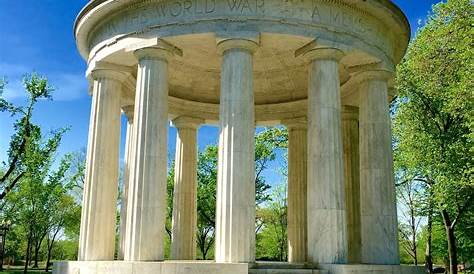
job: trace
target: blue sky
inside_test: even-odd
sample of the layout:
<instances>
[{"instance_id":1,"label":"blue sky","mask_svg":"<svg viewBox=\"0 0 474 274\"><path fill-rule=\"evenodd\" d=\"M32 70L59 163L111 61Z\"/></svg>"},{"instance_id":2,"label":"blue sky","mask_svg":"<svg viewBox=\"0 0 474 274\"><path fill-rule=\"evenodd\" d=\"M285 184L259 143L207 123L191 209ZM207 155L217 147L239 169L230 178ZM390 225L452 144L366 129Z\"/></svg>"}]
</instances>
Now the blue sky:
<instances>
[{"instance_id":1,"label":"blue sky","mask_svg":"<svg viewBox=\"0 0 474 274\"><path fill-rule=\"evenodd\" d=\"M88 0L0 0L0 77L5 77L9 83L3 95L15 103L20 104L25 100L21 80L23 75L34 71L47 76L55 89L53 102L40 102L35 111L34 119L47 131L67 126L72 128L65 136L58 155L79 150L87 145L87 137L91 99L87 91L87 82L83 75L87 66L77 52L72 29L76 15ZM399 5L408 17L414 32L425 19L432 5L440 1L434 0L396 0L395 3ZM0 113L0 161L5 161L10 137L13 132L12 124L14 120L4 113ZM218 134L218 128L205 126L200 129L198 139L200 150L208 144L213 144L217 142ZM278 159L266 173L267 180L274 184L280 183L281 179L277 172L278 164ZM174 156L175 138L176 132L174 128L169 129L169 146L168 153Z\"/></svg>"}]
</instances>

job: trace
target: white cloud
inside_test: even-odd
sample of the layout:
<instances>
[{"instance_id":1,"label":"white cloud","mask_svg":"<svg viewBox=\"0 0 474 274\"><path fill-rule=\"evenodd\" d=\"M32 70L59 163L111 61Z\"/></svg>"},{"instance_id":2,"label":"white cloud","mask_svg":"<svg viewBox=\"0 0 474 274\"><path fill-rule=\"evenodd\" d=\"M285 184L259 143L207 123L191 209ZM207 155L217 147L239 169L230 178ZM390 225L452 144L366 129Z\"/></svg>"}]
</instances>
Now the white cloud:
<instances>
[{"instance_id":1,"label":"white cloud","mask_svg":"<svg viewBox=\"0 0 474 274\"><path fill-rule=\"evenodd\" d=\"M54 100L63 101L70 101L78 99L88 95L88 83L83 73L73 74L68 74L65 73L57 75L53 75L50 80L50 82L53 86L55 90L53 96Z\"/></svg>"},{"instance_id":2,"label":"white cloud","mask_svg":"<svg viewBox=\"0 0 474 274\"><path fill-rule=\"evenodd\" d=\"M54 100L61 101L70 101L78 99L87 95L88 88L88 84L82 72L76 73L49 72L47 73L40 73L48 78L50 84L54 89L53 96ZM24 91L22 80L25 74L28 73L34 72L34 70L24 65L3 63L0 62L0 77L5 77L7 81L3 96L8 100L20 100L24 99L26 95Z\"/></svg>"}]
</instances>

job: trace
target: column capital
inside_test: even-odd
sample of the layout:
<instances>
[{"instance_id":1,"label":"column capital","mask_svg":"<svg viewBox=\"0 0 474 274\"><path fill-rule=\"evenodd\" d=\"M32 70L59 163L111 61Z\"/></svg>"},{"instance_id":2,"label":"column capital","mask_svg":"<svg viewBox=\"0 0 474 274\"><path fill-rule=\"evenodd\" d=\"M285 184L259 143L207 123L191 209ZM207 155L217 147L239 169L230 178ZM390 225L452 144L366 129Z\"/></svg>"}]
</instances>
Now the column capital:
<instances>
[{"instance_id":1,"label":"column capital","mask_svg":"<svg viewBox=\"0 0 474 274\"><path fill-rule=\"evenodd\" d=\"M88 75L91 80L105 79L109 79L119 81L120 83L124 83L127 79L128 78L128 74L124 72L117 70L105 68L97 68L93 70Z\"/></svg>"},{"instance_id":2,"label":"column capital","mask_svg":"<svg viewBox=\"0 0 474 274\"><path fill-rule=\"evenodd\" d=\"M133 121L134 117L134 105L127 105L122 107L122 110L126 117L127 117L128 121Z\"/></svg>"},{"instance_id":3,"label":"column capital","mask_svg":"<svg viewBox=\"0 0 474 274\"><path fill-rule=\"evenodd\" d=\"M186 116L179 116L172 121L173 125L177 128L186 128L197 129L200 125L204 123L204 120L197 118Z\"/></svg>"},{"instance_id":4,"label":"column capital","mask_svg":"<svg viewBox=\"0 0 474 274\"><path fill-rule=\"evenodd\" d=\"M384 80L388 81L394 77L394 73L391 71L383 69L373 69L375 70L370 70L362 71L355 73L353 77L355 82L360 83L365 81L376 80Z\"/></svg>"},{"instance_id":5,"label":"column capital","mask_svg":"<svg viewBox=\"0 0 474 274\"><path fill-rule=\"evenodd\" d=\"M241 49L246 50L252 53L253 53L257 50L259 46L258 42L251 39L243 38L229 38L218 41L217 42L217 48L219 53L222 54L227 50L232 49Z\"/></svg>"},{"instance_id":6,"label":"column capital","mask_svg":"<svg viewBox=\"0 0 474 274\"><path fill-rule=\"evenodd\" d=\"M289 129L307 129L307 126L308 122L306 117L298 117L296 118L286 119L281 121L281 123Z\"/></svg>"},{"instance_id":7,"label":"column capital","mask_svg":"<svg viewBox=\"0 0 474 274\"><path fill-rule=\"evenodd\" d=\"M317 60L329 60L340 61L344 56L344 52L341 50L336 48L322 47L321 48L317 48L311 49L304 53L303 56L306 60L310 61Z\"/></svg>"},{"instance_id":8,"label":"column capital","mask_svg":"<svg viewBox=\"0 0 474 274\"><path fill-rule=\"evenodd\" d=\"M173 56L175 55L179 56L183 56L183 53L181 49L166 41L162 39L158 38L154 38L150 39L146 39L135 44L127 48L126 51L135 53L134 54L139 60L144 59L161 59L167 61Z\"/></svg>"},{"instance_id":9,"label":"column capital","mask_svg":"<svg viewBox=\"0 0 474 274\"><path fill-rule=\"evenodd\" d=\"M342 120L358 120L359 112L358 108L354 106L344 105L342 108L341 113L342 111Z\"/></svg>"},{"instance_id":10,"label":"column capital","mask_svg":"<svg viewBox=\"0 0 474 274\"><path fill-rule=\"evenodd\" d=\"M313 41L300 48L295 51L295 57L301 56L309 61L318 60L331 60L340 61L345 55L344 51L333 45L329 45L317 44L316 41Z\"/></svg>"}]
</instances>

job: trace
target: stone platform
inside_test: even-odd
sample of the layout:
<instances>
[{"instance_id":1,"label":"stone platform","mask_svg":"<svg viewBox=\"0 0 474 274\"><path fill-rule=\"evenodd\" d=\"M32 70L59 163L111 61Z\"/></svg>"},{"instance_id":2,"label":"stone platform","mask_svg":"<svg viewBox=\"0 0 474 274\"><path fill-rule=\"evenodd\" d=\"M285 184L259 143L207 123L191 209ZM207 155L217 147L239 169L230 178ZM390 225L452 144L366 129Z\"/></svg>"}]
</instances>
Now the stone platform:
<instances>
[{"instance_id":1,"label":"stone platform","mask_svg":"<svg viewBox=\"0 0 474 274\"><path fill-rule=\"evenodd\" d=\"M53 274L424 274L424 268L411 266L383 265L319 265L318 269L314 269L311 265L305 264L274 263L260 262L250 265L243 263L217 263L210 261L175 261L153 262L101 261L71 261L67 262L60 262L54 263Z\"/></svg>"},{"instance_id":2,"label":"stone platform","mask_svg":"<svg viewBox=\"0 0 474 274\"><path fill-rule=\"evenodd\" d=\"M411 266L389 265L342 265L328 264L326 265L319 265L319 268L322 269L327 270L329 274L421 274L425 273L424 271L424 267Z\"/></svg>"},{"instance_id":3,"label":"stone platform","mask_svg":"<svg viewBox=\"0 0 474 274\"><path fill-rule=\"evenodd\" d=\"M54 263L53 274L248 274L248 264L234 263L217 263L210 261L175 261L153 262L137 262L115 261L68 261Z\"/></svg>"}]
</instances>

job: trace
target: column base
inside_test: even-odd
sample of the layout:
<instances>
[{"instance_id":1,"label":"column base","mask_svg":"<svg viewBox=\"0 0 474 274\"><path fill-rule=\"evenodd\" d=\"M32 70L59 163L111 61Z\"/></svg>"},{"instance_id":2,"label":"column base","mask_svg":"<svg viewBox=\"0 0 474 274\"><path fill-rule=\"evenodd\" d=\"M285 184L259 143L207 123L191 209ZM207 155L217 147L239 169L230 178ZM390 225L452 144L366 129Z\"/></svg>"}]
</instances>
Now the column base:
<instances>
[{"instance_id":1,"label":"column base","mask_svg":"<svg viewBox=\"0 0 474 274\"><path fill-rule=\"evenodd\" d=\"M117 274L248 274L248 264L244 263L217 263L210 261L175 261L153 262L138 262L116 261L63 261L63 262L54 262L53 274L106 274L110 273Z\"/></svg>"}]
</instances>

